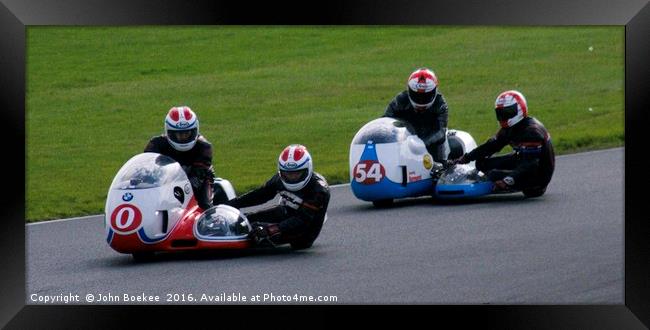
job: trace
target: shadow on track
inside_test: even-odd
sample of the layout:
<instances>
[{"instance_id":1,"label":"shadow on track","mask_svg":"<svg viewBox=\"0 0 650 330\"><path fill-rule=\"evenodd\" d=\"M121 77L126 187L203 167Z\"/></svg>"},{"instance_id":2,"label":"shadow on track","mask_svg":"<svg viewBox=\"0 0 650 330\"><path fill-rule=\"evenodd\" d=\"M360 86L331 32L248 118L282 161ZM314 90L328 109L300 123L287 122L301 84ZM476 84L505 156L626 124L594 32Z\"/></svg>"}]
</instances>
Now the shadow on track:
<instances>
[{"instance_id":1,"label":"shadow on track","mask_svg":"<svg viewBox=\"0 0 650 330\"><path fill-rule=\"evenodd\" d=\"M299 250L293 250L289 245L274 247L260 247L244 249L204 250L167 251L161 252L157 252L152 256L145 259L135 260L131 255L125 254L120 254L108 261L104 260L103 266L129 266L145 264L153 264L165 262L213 261L228 260L250 257L257 257L272 258L281 256L283 260L289 257L300 257L312 254L311 249Z\"/></svg>"},{"instance_id":2,"label":"shadow on track","mask_svg":"<svg viewBox=\"0 0 650 330\"><path fill-rule=\"evenodd\" d=\"M398 209L407 207L431 205L432 206L454 206L475 205L497 203L506 204L514 202L536 202L545 200L545 196L533 198L528 198L520 193L511 193L509 194L498 194L469 198L447 199L442 199L430 197L420 197L400 199L394 201L392 205L384 207L375 207L372 203L360 201L361 204L350 205L341 211L353 211L380 212L384 210Z\"/></svg>"}]
</instances>

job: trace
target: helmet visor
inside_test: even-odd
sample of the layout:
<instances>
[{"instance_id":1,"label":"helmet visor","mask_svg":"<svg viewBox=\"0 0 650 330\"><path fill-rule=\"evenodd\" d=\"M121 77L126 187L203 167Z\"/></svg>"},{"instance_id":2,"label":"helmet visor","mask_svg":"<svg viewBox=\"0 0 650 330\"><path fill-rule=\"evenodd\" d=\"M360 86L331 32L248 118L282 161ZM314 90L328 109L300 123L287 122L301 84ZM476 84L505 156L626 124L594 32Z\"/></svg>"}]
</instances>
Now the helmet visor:
<instances>
[{"instance_id":1,"label":"helmet visor","mask_svg":"<svg viewBox=\"0 0 650 330\"><path fill-rule=\"evenodd\" d=\"M413 90L409 88L408 91L410 100L417 105L425 106L432 102L436 96L437 88L434 88L432 91L428 92L423 92L413 91Z\"/></svg>"},{"instance_id":2,"label":"helmet visor","mask_svg":"<svg viewBox=\"0 0 650 330\"><path fill-rule=\"evenodd\" d=\"M280 174L282 181L283 181L288 184L295 184L303 181L307 178L308 174L308 170L307 168L295 171L288 171L280 170Z\"/></svg>"},{"instance_id":3,"label":"helmet visor","mask_svg":"<svg viewBox=\"0 0 650 330\"><path fill-rule=\"evenodd\" d=\"M176 143L183 144L185 144L193 141L197 138L198 132L197 128L191 128L193 129L183 130L168 130L168 136L170 140Z\"/></svg>"},{"instance_id":4,"label":"helmet visor","mask_svg":"<svg viewBox=\"0 0 650 330\"><path fill-rule=\"evenodd\" d=\"M513 104L513 105L505 107L501 107L495 108L496 116L497 120L500 121L506 121L516 116L518 112L517 105L518 104Z\"/></svg>"}]
</instances>

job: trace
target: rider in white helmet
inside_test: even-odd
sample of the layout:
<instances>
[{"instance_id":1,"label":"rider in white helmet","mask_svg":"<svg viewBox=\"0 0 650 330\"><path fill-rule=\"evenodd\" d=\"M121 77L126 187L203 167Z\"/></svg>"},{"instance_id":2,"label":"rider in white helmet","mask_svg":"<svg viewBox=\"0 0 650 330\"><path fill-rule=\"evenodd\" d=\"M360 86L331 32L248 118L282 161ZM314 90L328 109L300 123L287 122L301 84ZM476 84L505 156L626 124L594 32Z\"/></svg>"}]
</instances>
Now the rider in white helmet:
<instances>
[{"instance_id":1,"label":"rider in white helmet","mask_svg":"<svg viewBox=\"0 0 650 330\"><path fill-rule=\"evenodd\" d=\"M468 163L475 160L477 169L487 174L491 181L495 182L495 189L505 191L523 191L526 196L531 197L541 196L545 191L552 177L555 162L554 151L549 132L540 121L528 115L528 105L525 97L521 92L514 90L508 90L499 94L495 101L495 110L496 118L501 127L494 137L453 162L460 163ZM490 157L506 146L510 145L513 149L512 154Z\"/></svg>"},{"instance_id":2,"label":"rider in white helmet","mask_svg":"<svg viewBox=\"0 0 650 330\"><path fill-rule=\"evenodd\" d=\"M450 148L447 140L448 106L443 96L439 90L439 82L434 72L427 68L419 68L410 74L407 83L406 90L397 95L388 105L383 116L401 119L407 122L414 128L415 132L424 142L428 151L436 161L441 163L446 167Z\"/></svg>"},{"instance_id":3,"label":"rider in white helmet","mask_svg":"<svg viewBox=\"0 0 650 330\"><path fill-rule=\"evenodd\" d=\"M195 113L187 106L177 106L171 108L165 117L163 135L153 137L146 146L144 152L156 152L170 157L180 163L190 180L198 205L204 210L212 206L212 201L214 173L212 165L212 144L199 133L199 120Z\"/></svg>"},{"instance_id":4,"label":"rider in white helmet","mask_svg":"<svg viewBox=\"0 0 650 330\"><path fill-rule=\"evenodd\" d=\"M324 177L313 171L313 161L311 155L303 145L294 144L286 147L280 154L278 161L278 172L261 187L224 203L237 208L248 207L265 203L278 194L281 196L278 205L255 212L246 214L254 229L253 236L258 243L267 240L275 244L290 243L294 249L310 248L321 230L325 218L330 196L328 185Z\"/></svg>"}]
</instances>

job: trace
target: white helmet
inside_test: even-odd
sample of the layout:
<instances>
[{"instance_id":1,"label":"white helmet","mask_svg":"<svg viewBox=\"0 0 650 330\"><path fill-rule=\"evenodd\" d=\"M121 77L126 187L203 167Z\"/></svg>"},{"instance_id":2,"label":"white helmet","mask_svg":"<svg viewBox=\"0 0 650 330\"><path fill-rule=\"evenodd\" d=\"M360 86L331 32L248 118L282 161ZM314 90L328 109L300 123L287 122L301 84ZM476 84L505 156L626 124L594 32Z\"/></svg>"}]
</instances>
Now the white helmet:
<instances>
[{"instance_id":1,"label":"white helmet","mask_svg":"<svg viewBox=\"0 0 650 330\"><path fill-rule=\"evenodd\" d=\"M193 148L198 138L199 132L199 123L198 118L194 112L187 106L178 106L170 109L165 119L165 134L168 141L173 148L179 151L187 151Z\"/></svg>"},{"instance_id":2,"label":"white helmet","mask_svg":"<svg viewBox=\"0 0 650 330\"><path fill-rule=\"evenodd\" d=\"M528 116L526 99L522 93L514 90L509 90L498 95L495 102L495 110L497 119L503 128L511 127L523 119Z\"/></svg>"},{"instance_id":3,"label":"white helmet","mask_svg":"<svg viewBox=\"0 0 650 330\"><path fill-rule=\"evenodd\" d=\"M433 104L437 95L438 80L434 72L426 68L420 68L411 73L407 83L409 99L413 107L417 110L427 108Z\"/></svg>"},{"instance_id":4,"label":"white helmet","mask_svg":"<svg viewBox=\"0 0 650 330\"><path fill-rule=\"evenodd\" d=\"M292 191L298 191L307 185L313 174L313 168L311 156L304 145L294 144L286 147L279 156L278 167L280 178L286 189Z\"/></svg>"}]
</instances>

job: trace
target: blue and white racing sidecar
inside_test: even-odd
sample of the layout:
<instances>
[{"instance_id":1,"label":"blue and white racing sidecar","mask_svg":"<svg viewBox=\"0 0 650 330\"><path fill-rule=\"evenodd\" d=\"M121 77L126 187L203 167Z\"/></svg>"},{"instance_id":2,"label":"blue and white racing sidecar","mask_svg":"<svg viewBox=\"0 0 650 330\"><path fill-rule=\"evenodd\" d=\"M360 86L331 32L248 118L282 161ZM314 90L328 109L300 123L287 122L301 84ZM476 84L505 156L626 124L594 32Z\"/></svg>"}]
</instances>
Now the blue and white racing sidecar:
<instances>
[{"instance_id":1,"label":"blue and white racing sidecar","mask_svg":"<svg viewBox=\"0 0 650 330\"><path fill-rule=\"evenodd\" d=\"M394 199L429 195L441 198L457 198L482 196L492 192L493 185L482 172L477 171L473 162L465 165L455 165L443 171L442 164L435 162L423 142L415 133L409 124L398 119L384 117L372 121L363 126L355 135L350 146L350 175L351 189L356 197L365 201L370 201L377 206L390 205ZM476 142L469 133L458 130L449 130L447 136L450 147L449 159L455 159L477 147ZM438 181L435 185L431 170L437 171Z\"/></svg>"}]
</instances>

